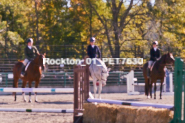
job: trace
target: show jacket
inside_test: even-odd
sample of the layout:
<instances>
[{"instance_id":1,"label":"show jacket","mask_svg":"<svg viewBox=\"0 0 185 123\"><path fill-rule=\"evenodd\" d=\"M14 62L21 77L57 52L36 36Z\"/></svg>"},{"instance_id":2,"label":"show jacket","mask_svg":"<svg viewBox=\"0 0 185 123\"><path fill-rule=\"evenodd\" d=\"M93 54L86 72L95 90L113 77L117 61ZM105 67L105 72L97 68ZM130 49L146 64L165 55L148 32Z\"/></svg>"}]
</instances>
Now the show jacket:
<instances>
[{"instance_id":1,"label":"show jacket","mask_svg":"<svg viewBox=\"0 0 185 123\"><path fill-rule=\"evenodd\" d=\"M101 53L98 47L99 46L94 45L94 49L90 44L87 48L87 53L90 58L97 58L97 53L99 57L100 59L101 57Z\"/></svg>"},{"instance_id":2,"label":"show jacket","mask_svg":"<svg viewBox=\"0 0 185 123\"><path fill-rule=\"evenodd\" d=\"M159 59L160 56L160 50L158 49L155 51L153 47L150 51L150 60L152 61L156 61L158 57Z\"/></svg>"},{"instance_id":3,"label":"show jacket","mask_svg":"<svg viewBox=\"0 0 185 123\"><path fill-rule=\"evenodd\" d=\"M39 52L35 46L32 46L31 50L28 46L26 46L25 51L25 55L26 59L31 60L33 60L38 53L39 55Z\"/></svg>"}]
</instances>

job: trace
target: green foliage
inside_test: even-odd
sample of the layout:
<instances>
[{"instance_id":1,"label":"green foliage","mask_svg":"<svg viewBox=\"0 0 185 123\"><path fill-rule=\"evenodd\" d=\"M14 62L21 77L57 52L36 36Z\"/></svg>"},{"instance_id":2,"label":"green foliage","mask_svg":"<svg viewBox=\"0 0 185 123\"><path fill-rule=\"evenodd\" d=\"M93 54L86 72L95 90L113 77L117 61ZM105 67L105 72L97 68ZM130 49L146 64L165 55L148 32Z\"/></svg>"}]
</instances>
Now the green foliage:
<instances>
[{"instance_id":1,"label":"green foliage","mask_svg":"<svg viewBox=\"0 0 185 123\"><path fill-rule=\"evenodd\" d=\"M13 47L24 43L26 39L31 37L34 39L34 43L39 45L40 49L49 50L55 50L50 45L82 45L80 44L88 45L90 36L95 36L97 45L103 48L102 51L104 56L113 57L134 57L133 53L128 53L124 51L132 49L136 46L145 49L145 55L147 58L151 44L154 40L158 40L161 50L167 51L167 47L172 47L174 54L180 55L176 52L183 52L180 54L182 57L184 53L185 39L184 35L185 33L185 8L184 10L185 0L155 0L154 7L149 1L151 0L143 0L138 3L134 1L133 5L127 15L125 14L131 1L123 2L116 18L115 15L112 3L114 0L108 0L108 2L104 0L70 0L70 5L68 4L69 0L39 0L35 1L29 0L1 0L0 5L0 46L6 47L5 50L1 50L0 52L7 52ZM82 49L70 48L72 52L80 53ZM121 0L115 0L116 5L118 11ZM125 21L121 20L122 16L125 16ZM64 50L63 46L58 50ZM125 25L121 28L121 24ZM47 47L43 46L47 45ZM115 51L119 50L119 52Z\"/></svg>"}]
</instances>

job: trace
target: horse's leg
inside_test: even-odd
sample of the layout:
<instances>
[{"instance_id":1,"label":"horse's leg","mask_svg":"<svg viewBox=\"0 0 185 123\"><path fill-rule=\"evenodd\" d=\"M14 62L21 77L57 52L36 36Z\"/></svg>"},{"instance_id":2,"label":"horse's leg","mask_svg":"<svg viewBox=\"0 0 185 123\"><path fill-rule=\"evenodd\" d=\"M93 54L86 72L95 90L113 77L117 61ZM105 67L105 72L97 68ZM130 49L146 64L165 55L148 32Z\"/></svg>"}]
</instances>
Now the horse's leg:
<instances>
[{"instance_id":1,"label":"horse's leg","mask_svg":"<svg viewBox=\"0 0 185 123\"><path fill-rule=\"evenodd\" d=\"M101 99L101 95L102 87L102 83L103 82L99 81L99 91L98 89L99 93L98 92L99 96L98 94L99 99Z\"/></svg>"},{"instance_id":2,"label":"horse's leg","mask_svg":"<svg viewBox=\"0 0 185 123\"><path fill-rule=\"evenodd\" d=\"M149 82L150 90L150 96L152 99L152 84L153 82L151 78L150 80L150 84Z\"/></svg>"},{"instance_id":3,"label":"horse's leg","mask_svg":"<svg viewBox=\"0 0 185 123\"><path fill-rule=\"evenodd\" d=\"M145 78L145 94L147 97L148 99L148 82L149 84L148 80L149 82L148 78Z\"/></svg>"},{"instance_id":4,"label":"horse's leg","mask_svg":"<svg viewBox=\"0 0 185 123\"><path fill-rule=\"evenodd\" d=\"M96 94L97 88L96 84L97 80L98 79L93 78L93 82L94 92L94 99Z\"/></svg>"},{"instance_id":5,"label":"horse's leg","mask_svg":"<svg viewBox=\"0 0 185 123\"><path fill-rule=\"evenodd\" d=\"M147 95L147 83L145 79L145 95Z\"/></svg>"},{"instance_id":6,"label":"horse's leg","mask_svg":"<svg viewBox=\"0 0 185 123\"><path fill-rule=\"evenodd\" d=\"M162 91L164 79L161 79L160 92L160 99L162 99Z\"/></svg>"},{"instance_id":7,"label":"horse's leg","mask_svg":"<svg viewBox=\"0 0 185 123\"><path fill-rule=\"evenodd\" d=\"M36 81L35 82L35 88L39 88L38 87L40 80ZM35 92L35 102L38 102L37 97L37 92Z\"/></svg>"},{"instance_id":8,"label":"horse's leg","mask_svg":"<svg viewBox=\"0 0 185 123\"><path fill-rule=\"evenodd\" d=\"M150 96L152 99L152 82L150 85Z\"/></svg>"},{"instance_id":9,"label":"horse's leg","mask_svg":"<svg viewBox=\"0 0 185 123\"><path fill-rule=\"evenodd\" d=\"M13 87L16 88L18 87L18 82L19 78L13 78ZM16 101L16 92L13 92L14 97L14 101Z\"/></svg>"},{"instance_id":10,"label":"horse's leg","mask_svg":"<svg viewBox=\"0 0 185 123\"><path fill-rule=\"evenodd\" d=\"M155 81L154 90L154 99L156 99L156 83Z\"/></svg>"},{"instance_id":11,"label":"horse's leg","mask_svg":"<svg viewBox=\"0 0 185 123\"><path fill-rule=\"evenodd\" d=\"M150 79L147 79L146 89L147 88L146 90L147 94L147 98L150 99L150 95L149 97L150 91Z\"/></svg>"},{"instance_id":12,"label":"horse's leg","mask_svg":"<svg viewBox=\"0 0 185 123\"><path fill-rule=\"evenodd\" d=\"M29 103L31 103L32 102L31 97L31 92L29 92ZM32 86L31 83L32 85L32 81L29 81L29 88L33 87Z\"/></svg>"},{"instance_id":13,"label":"horse's leg","mask_svg":"<svg viewBox=\"0 0 185 123\"><path fill-rule=\"evenodd\" d=\"M27 83L27 81L23 81L22 86L22 88L25 88ZM25 92L22 92L23 99L24 103L25 101L26 103Z\"/></svg>"}]
</instances>

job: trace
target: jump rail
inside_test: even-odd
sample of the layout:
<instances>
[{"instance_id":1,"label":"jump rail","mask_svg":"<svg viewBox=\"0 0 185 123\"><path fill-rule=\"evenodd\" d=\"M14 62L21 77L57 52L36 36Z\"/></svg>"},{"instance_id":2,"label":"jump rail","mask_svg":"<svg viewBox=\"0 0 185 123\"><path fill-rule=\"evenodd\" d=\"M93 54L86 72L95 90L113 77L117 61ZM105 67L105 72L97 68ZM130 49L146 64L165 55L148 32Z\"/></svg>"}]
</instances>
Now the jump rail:
<instances>
[{"instance_id":1,"label":"jump rail","mask_svg":"<svg viewBox=\"0 0 185 123\"><path fill-rule=\"evenodd\" d=\"M59 109L38 109L34 108L36 109L32 108L34 109L19 108L0 108L0 111L9 112L40 112L55 113L72 113L75 111L72 109L65 109L67 110Z\"/></svg>"},{"instance_id":2,"label":"jump rail","mask_svg":"<svg viewBox=\"0 0 185 123\"><path fill-rule=\"evenodd\" d=\"M137 106L148 107L149 106L157 108L166 108L172 110L174 110L174 106L173 105L159 104L148 103L136 102L122 101L114 100L100 99L92 99L88 98L87 101L90 102L105 103L113 104L124 105Z\"/></svg>"},{"instance_id":3,"label":"jump rail","mask_svg":"<svg viewBox=\"0 0 185 123\"><path fill-rule=\"evenodd\" d=\"M0 92L61 92L65 93L63 92L68 93L68 92L73 93L74 92L74 88L0 88Z\"/></svg>"}]
</instances>

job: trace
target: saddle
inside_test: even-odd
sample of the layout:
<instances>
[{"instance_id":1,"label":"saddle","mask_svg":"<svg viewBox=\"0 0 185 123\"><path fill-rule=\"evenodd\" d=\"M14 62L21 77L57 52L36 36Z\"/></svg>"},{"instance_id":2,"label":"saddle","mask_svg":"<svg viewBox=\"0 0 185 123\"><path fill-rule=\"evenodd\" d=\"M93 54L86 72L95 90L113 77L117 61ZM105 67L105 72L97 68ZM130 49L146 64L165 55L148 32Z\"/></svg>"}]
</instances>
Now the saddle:
<instances>
[{"instance_id":1,"label":"saddle","mask_svg":"<svg viewBox=\"0 0 185 123\"><path fill-rule=\"evenodd\" d=\"M155 65L156 62L157 61L153 62L151 66L150 71L152 71L154 65Z\"/></svg>"},{"instance_id":2,"label":"saddle","mask_svg":"<svg viewBox=\"0 0 185 123\"><path fill-rule=\"evenodd\" d=\"M31 62L30 60L26 65L25 67L25 71L26 71L28 67Z\"/></svg>"}]
</instances>

